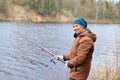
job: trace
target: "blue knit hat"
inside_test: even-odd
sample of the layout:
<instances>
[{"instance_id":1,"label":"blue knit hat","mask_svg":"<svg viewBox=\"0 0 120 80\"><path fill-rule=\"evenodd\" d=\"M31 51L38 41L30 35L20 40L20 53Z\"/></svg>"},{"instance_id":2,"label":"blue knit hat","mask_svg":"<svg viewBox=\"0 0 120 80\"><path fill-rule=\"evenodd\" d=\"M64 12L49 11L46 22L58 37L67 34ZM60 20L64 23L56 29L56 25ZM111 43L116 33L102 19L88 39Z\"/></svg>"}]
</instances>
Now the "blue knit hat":
<instances>
[{"instance_id":1,"label":"blue knit hat","mask_svg":"<svg viewBox=\"0 0 120 80\"><path fill-rule=\"evenodd\" d=\"M84 19L80 17L81 18L76 18L73 22L73 24L78 24L82 26L83 28L87 28L87 23Z\"/></svg>"}]
</instances>

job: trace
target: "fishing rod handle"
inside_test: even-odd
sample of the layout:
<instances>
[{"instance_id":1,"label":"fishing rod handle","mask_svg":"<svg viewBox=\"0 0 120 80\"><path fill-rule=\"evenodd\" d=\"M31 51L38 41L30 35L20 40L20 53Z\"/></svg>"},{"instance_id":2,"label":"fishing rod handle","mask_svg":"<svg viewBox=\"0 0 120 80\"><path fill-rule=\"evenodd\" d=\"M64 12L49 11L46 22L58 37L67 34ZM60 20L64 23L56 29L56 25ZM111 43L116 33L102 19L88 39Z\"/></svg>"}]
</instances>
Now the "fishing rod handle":
<instances>
[{"instance_id":1,"label":"fishing rod handle","mask_svg":"<svg viewBox=\"0 0 120 80\"><path fill-rule=\"evenodd\" d=\"M58 60L60 61L64 64L66 64L66 62L62 60Z\"/></svg>"}]
</instances>

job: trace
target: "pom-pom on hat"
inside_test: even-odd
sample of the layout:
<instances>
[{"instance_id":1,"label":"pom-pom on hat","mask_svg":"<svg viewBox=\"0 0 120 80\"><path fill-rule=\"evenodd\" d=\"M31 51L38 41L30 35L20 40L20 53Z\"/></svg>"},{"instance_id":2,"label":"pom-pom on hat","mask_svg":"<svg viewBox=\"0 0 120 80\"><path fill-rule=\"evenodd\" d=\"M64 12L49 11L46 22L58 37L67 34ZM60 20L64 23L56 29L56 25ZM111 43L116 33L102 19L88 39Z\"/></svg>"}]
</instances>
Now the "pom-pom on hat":
<instances>
[{"instance_id":1,"label":"pom-pom on hat","mask_svg":"<svg viewBox=\"0 0 120 80\"><path fill-rule=\"evenodd\" d=\"M80 17L81 18L76 18L73 22L73 24L78 24L82 26L80 27L87 28L87 22L84 20L86 19L84 19Z\"/></svg>"}]
</instances>

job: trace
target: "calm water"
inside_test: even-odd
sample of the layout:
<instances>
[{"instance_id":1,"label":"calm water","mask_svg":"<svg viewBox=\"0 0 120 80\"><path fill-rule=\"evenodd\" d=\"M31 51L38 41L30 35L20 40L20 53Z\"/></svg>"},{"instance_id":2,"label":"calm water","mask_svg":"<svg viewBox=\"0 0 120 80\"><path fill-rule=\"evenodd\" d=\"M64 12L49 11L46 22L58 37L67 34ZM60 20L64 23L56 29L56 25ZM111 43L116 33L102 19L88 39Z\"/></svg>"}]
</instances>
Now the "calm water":
<instances>
[{"instance_id":1,"label":"calm water","mask_svg":"<svg viewBox=\"0 0 120 80\"><path fill-rule=\"evenodd\" d=\"M19 23L5 22L1 22L0 25L0 80L65 80L66 77L68 77L68 70L64 65L64 64L58 61L57 61L56 65L50 62L50 60L52 57L48 54L40 50L41 49L37 46L43 47L51 51L55 54L61 54L69 53L70 49L71 46L74 39L73 36L72 25L70 24L48 24L28 23ZM120 24L88 24L89 28L95 33L97 34L97 41L95 44L95 51L93 57L92 65L90 74L89 79L90 80L93 73L99 69L100 69L105 66L105 62L110 68L112 67L113 69L114 65L114 61L116 60L116 56L112 56L116 54L116 47L119 48L119 43L120 28Z\"/></svg>"}]
</instances>

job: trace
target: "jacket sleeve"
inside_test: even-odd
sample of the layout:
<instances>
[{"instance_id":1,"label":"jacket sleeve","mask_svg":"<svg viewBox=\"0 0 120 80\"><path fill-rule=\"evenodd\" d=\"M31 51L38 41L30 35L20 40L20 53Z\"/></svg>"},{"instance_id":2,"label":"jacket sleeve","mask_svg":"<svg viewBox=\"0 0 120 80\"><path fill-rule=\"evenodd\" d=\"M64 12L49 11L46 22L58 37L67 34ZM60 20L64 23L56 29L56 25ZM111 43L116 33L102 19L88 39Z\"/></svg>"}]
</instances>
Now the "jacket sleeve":
<instances>
[{"instance_id":1,"label":"jacket sleeve","mask_svg":"<svg viewBox=\"0 0 120 80\"><path fill-rule=\"evenodd\" d=\"M80 43L80 45L78 47L77 56L70 60L68 64L68 67L72 67L80 65L86 60L87 56L88 55L90 50L93 46L93 42L92 39L89 38L89 37L85 37L79 41Z\"/></svg>"}]
</instances>

